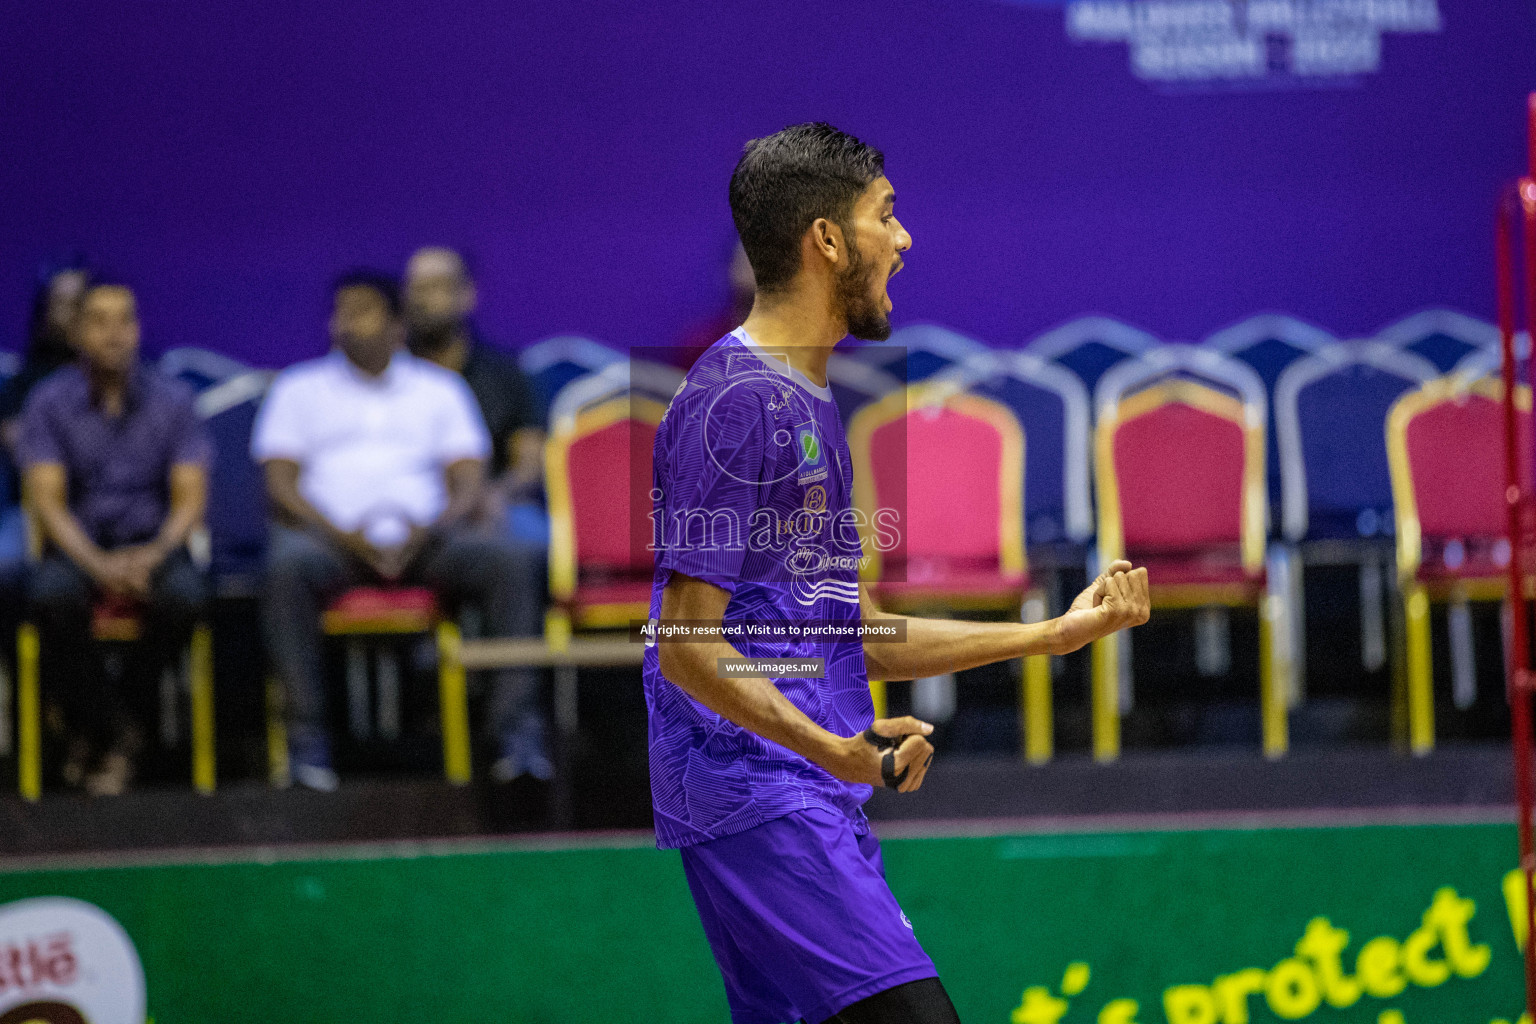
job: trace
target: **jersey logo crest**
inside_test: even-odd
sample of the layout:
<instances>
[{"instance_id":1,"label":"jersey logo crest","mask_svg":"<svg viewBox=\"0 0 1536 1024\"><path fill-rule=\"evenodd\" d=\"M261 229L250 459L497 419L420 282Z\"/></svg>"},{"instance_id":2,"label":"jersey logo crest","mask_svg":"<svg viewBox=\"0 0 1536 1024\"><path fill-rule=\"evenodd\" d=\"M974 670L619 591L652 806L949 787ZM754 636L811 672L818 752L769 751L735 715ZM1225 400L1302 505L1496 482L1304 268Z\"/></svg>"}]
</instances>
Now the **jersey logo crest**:
<instances>
[{"instance_id":1,"label":"jersey logo crest","mask_svg":"<svg viewBox=\"0 0 1536 1024\"><path fill-rule=\"evenodd\" d=\"M802 465L817 465L821 460L821 447L815 433L814 429L810 427L801 427L798 432L799 443L802 454Z\"/></svg>"}]
</instances>

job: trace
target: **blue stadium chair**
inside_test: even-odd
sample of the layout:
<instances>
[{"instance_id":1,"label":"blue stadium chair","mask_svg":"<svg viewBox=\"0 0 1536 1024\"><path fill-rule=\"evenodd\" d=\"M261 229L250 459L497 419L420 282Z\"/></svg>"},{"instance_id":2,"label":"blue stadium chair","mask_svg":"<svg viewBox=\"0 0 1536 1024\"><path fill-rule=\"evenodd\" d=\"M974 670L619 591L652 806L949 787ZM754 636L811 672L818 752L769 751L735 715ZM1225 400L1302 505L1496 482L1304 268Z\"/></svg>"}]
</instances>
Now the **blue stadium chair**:
<instances>
[{"instance_id":1,"label":"blue stadium chair","mask_svg":"<svg viewBox=\"0 0 1536 1024\"><path fill-rule=\"evenodd\" d=\"M1385 606L1388 568L1392 559L1393 495L1383 431L1389 410L1402 394L1437 376L1436 367L1421 355L1378 341L1331 344L1292 363L1279 377L1274 398L1281 483L1281 533L1299 554L1294 573L1296 643L1305 643L1300 577L1306 565L1357 565L1360 574L1361 660L1366 671L1381 669L1387 658ZM1298 680L1305 665L1304 656L1297 661Z\"/></svg>"},{"instance_id":2,"label":"blue stadium chair","mask_svg":"<svg viewBox=\"0 0 1536 1024\"><path fill-rule=\"evenodd\" d=\"M1281 487L1275 418L1274 388L1281 373L1295 361L1327 345L1335 343L1337 339L1320 328L1284 314L1267 313L1254 316L1216 332L1206 338L1203 346L1233 357L1253 368L1264 384L1269 401L1270 421L1267 425L1268 449L1266 453L1267 487L1271 502L1278 503ZM1272 506L1272 512L1278 512L1278 504Z\"/></svg>"},{"instance_id":3,"label":"blue stadium chair","mask_svg":"<svg viewBox=\"0 0 1536 1024\"><path fill-rule=\"evenodd\" d=\"M1271 395L1279 376L1285 368L1298 359L1338 340L1325 330L1285 314L1267 313L1253 316L1209 335L1202 344L1246 363L1256 371Z\"/></svg>"},{"instance_id":4,"label":"blue stadium chair","mask_svg":"<svg viewBox=\"0 0 1536 1024\"><path fill-rule=\"evenodd\" d=\"M1391 531L1392 495L1382 431L1390 405L1404 392L1438 375L1436 366L1422 356L1376 341L1332 344L1292 364L1280 377L1274 393L1282 490L1282 534L1291 542L1368 538Z\"/></svg>"},{"instance_id":5,"label":"blue stadium chair","mask_svg":"<svg viewBox=\"0 0 1536 1024\"><path fill-rule=\"evenodd\" d=\"M1481 350L1498 351L1500 341L1498 329L1493 325L1450 309L1436 308L1416 313L1394 323L1378 332L1376 340L1417 354L1428 360L1442 373L1449 373L1464 359Z\"/></svg>"},{"instance_id":6,"label":"blue stadium chair","mask_svg":"<svg viewBox=\"0 0 1536 1024\"><path fill-rule=\"evenodd\" d=\"M250 371L251 367L222 354L198 348L176 348L168 351L161 356L157 364L158 368L163 374L181 380L198 392L230 378Z\"/></svg>"},{"instance_id":7,"label":"blue stadium chair","mask_svg":"<svg viewBox=\"0 0 1536 1024\"><path fill-rule=\"evenodd\" d=\"M914 325L897 330L884 344L859 346L850 351L851 358L882 370L906 384L922 381L974 355L987 351L988 346L942 327L931 325Z\"/></svg>"},{"instance_id":8,"label":"blue stadium chair","mask_svg":"<svg viewBox=\"0 0 1536 1024\"><path fill-rule=\"evenodd\" d=\"M569 427L582 412L594 406L624 395L657 402L665 409L684 379L684 372L678 368L659 363L626 358L597 371L571 379L554 397L550 404L548 421L552 432L560 430L562 424Z\"/></svg>"},{"instance_id":9,"label":"blue stadium chair","mask_svg":"<svg viewBox=\"0 0 1536 1024\"><path fill-rule=\"evenodd\" d=\"M207 517L210 539L209 563L219 596L243 596L256 593L267 540L265 485L262 470L249 454L250 439L259 405L274 375L271 371L248 370L206 388L196 397L196 410L205 421L214 445L214 459L210 473Z\"/></svg>"},{"instance_id":10,"label":"blue stadium chair","mask_svg":"<svg viewBox=\"0 0 1536 1024\"><path fill-rule=\"evenodd\" d=\"M1103 374L1125 359L1143 354L1159 345L1158 339L1149 333L1108 317L1094 315L1078 318L1038 336L1025 346L1025 351L1039 359L1060 364L1078 376L1087 392L1093 394Z\"/></svg>"},{"instance_id":11,"label":"blue stadium chair","mask_svg":"<svg viewBox=\"0 0 1536 1024\"><path fill-rule=\"evenodd\" d=\"M864 406L904 386L899 378L886 370L841 353L834 352L829 359L827 366L828 383L845 425L854 414Z\"/></svg>"},{"instance_id":12,"label":"blue stadium chair","mask_svg":"<svg viewBox=\"0 0 1536 1024\"><path fill-rule=\"evenodd\" d=\"M1063 366L1042 360L1031 353L985 351L932 378L935 383L946 382L1008 407L1021 422L1027 446L1024 509L1027 539L1031 547L1065 542L1081 545L1091 538L1093 529L1089 490L1089 438L1090 410L1087 392L1077 377Z\"/></svg>"},{"instance_id":13,"label":"blue stadium chair","mask_svg":"<svg viewBox=\"0 0 1536 1024\"><path fill-rule=\"evenodd\" d=\"M1486 376L1499 377L1502 370L1502 346L1497 342L1491 346L1469 350L1450 370L1450 374L1470 380L1476 380ZM1529 381L1529 334L1521 330L1514 336L1517 364L1516 369L1517 379L1522 382Z\"/></svg>"},{"instance_id":14,"label":"blue stadium chair","mask_svg":"<svg viewBox=\"0 0 1536 1024\"><path fill-rule=\"evenodd\" d=\"M625 361L627 357L624 353L588 338L573 336L557 336L539 342L522 351L518 363L533 381L546 408L551 407L556 395L575 379Z\"/></svg>"}]
</instances>

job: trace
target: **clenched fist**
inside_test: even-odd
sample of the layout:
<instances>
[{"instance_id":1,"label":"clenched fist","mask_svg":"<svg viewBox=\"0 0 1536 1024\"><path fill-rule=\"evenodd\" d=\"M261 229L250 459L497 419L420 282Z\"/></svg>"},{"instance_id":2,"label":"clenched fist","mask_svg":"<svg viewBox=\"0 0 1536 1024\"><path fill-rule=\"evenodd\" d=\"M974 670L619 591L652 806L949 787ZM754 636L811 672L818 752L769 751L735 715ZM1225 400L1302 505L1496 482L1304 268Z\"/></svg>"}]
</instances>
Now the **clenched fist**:
<instances>
[{"instance_id":1,"label":"clenched fist","mask_svg":"<svg viewBox=\"0 0 1536 1024\"><path fill-rule=\"evenodd\" d=\"M1067 654L1116 631L1146 623L1150 616L1150 606L1147 569L1133 568L1129 561L1116 559L1073 602L1069 610L1055 621L1056 633L1052 647L1055 654Z\"/></svg>"},{"instance_id":2,"label":"clenched fist","mask_svg":"<svg viewBox=\"0 0 1536 1024\"><path fill-rule=\"evenodd\" d=\"M909 716L891 719L876 719L867 733L841 739L842 755L836 764L827 766L832 773L845 781L892 788L904 793L916 791L921 785L933 755L933 747L925 737L934 727Z\"/></svg>"}]
</instances>

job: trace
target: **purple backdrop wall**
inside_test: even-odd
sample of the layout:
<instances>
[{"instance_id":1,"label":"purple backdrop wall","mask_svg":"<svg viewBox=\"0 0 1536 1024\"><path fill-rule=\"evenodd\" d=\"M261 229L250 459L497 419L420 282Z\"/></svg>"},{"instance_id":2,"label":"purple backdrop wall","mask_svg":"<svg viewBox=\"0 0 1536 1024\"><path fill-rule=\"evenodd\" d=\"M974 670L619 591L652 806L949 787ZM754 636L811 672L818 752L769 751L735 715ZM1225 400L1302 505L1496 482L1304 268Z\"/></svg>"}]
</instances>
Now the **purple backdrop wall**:
<instances>
[{"instance_id":1,"label":"purple backdrop wall","mask_svg":"<svg viewBox=\"0 0 1536 1024\"><path fill-rule=\"evenodd\" d=\"M324 282L339 268L362 262L398 267L417 243L463 245L479 262L487 332L511 345L570 330L621 344L666 344L724 301L723 266L731 236L724 186L742 140L795 121L824 117L883 146L915 248L893 289L897 323L931 319L996 343L1016 343L1082 312L1106 312L1170 338L1196 338L1258 310L1282 309L1344 334L1361 334L1426 305L1448 305L1491 319L1490 206L1497 182L1521 170L1523 93L1536 86L1536 12L1524 0L1441 0L1442 33L1386 37L1383 70L1346 89L1162 93L1131 77L1124 47L1068 42L1061 10L978 0L783 2L505 4L496 0L445 0L429 6L343 0L229 5L166 0L152 4L81 2L6 4L0 12L0 344L16 345L36 263L77 246L139 284L151 348L201 344L267 366L316 353L324 346Z\"/></svg>"}]
</instances>

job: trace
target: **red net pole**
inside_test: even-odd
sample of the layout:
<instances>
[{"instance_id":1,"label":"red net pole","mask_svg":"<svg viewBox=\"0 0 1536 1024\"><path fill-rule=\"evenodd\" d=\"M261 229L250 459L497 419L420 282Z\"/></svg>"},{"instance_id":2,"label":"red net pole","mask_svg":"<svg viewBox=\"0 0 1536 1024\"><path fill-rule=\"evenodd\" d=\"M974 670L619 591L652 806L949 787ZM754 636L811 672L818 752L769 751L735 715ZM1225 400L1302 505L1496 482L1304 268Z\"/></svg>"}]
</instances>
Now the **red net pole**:
<instances>
[{"instance_id":1,"label":"red net pole","mask_svg":"<svg viewBox=\"0 0 1536 1024\"><path fill-rule=\"evenodd\" d=\"M1531 806L1534 788L1531 773L1530 637L1527 633L1528 602L1525 598L1525 583L1524 478L1519 461L1519 418L1514 407L1514 393L1519 382L1514 359L1514 248L1510 233L1510 211L1501 200L1495 232L1495 252L1498 265L1499 333L1504 351L1504 476L1510 546L1510 700L1514 755L1514 798L1519 809L1518 827L1522 870L1525 876L1525 1008L1536 1020L1536 891L1530 876L1536 868L1536 846L1531 839Z\"/></svg>"},{"instance_id":2,"label":"red net pole","mask_svg":"<svg viewBox=\"0 0 1536 1024\"><path fill-rule=\"evenodd\" d=\"M1511 641L1509 670L1512 712L1512 740L1518 813L1517 828L1526 899L1526 941L1524 946L1527 1012L1536 1020L1536 888L1533 884L1533 873L1536 869L1536 848L1532 832L1533 797L1536 793L1533 764L1528 623L1529 605L1524 587L1528 546L1524 528L1524 510L1528 499L1523 485L1527 475L1520 465L1519 421L1516 404L1518 379L1515 340L1515 276L1510 204L1500 201L1496 223L1496 265L1498 316L1501 335L1507 519L1509 545L1508 588L1511 618Z\"/></svg>"},{"instance_id":3,"label":"red net pole","mask_svg":"<svg viewBox=\"0 0 1536 1024\"><path fill-rule=\"evenodd\" d=\"M1527 174L1531 179L1536 180L1536 91L1528 95L1528 165Z\"/></svg>"}]
</instances>

